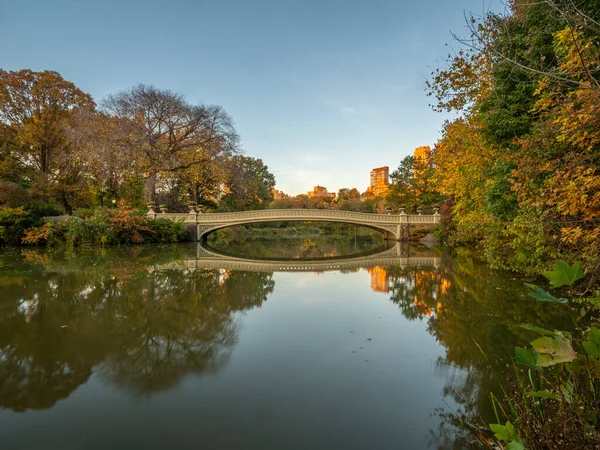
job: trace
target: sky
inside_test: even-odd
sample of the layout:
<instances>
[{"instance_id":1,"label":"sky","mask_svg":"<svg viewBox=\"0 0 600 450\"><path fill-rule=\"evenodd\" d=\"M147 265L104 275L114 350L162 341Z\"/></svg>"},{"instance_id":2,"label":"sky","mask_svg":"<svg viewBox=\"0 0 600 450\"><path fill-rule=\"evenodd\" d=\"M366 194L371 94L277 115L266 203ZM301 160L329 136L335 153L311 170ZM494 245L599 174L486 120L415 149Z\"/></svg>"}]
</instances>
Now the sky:
<instances>
[{"instance_id":1,"label":"sky","mask_svg":"<svg viewBox=\"0 0 600 450\"><path fill-rule=\"evenodd\" d=\"M221 105L233 119L245 154L262 160L276 177L276 188L294 196L320 185L332 192L353 187L365 191L372 168L388 165L391 171L418 146L436 144L448 115L433 112L424 86L432 69L443 67L448 53L459 47L450 34L466 35L465 13L481 14L490 9L503 10L502 0L198 0L194 1L115 0L0 0L0 69L55 70L99 102L106 96L142 82L183 94L189 102Z\"/></svg>"}]
</instances>

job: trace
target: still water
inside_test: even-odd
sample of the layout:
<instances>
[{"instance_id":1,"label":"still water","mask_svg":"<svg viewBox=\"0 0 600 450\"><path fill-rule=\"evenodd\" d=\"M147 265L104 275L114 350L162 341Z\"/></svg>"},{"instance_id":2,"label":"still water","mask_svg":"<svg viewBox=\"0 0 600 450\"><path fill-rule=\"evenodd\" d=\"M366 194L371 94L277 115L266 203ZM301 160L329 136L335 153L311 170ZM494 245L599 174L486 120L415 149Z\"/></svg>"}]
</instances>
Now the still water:
<instances>
[{"instance_id":1,"label":"still water","mask_svg":"<svg viewBox=\"0 0 600 450\"><path fill-rule=\"evenodd\" d=\"M344 260L347 244L337 246L300 241L295 252L284 244L286 257L298 259L309 248L314 265L279 271L262 262L260 267L231 259L219 261L194 244L67 251L5 250L0 253L0 440L2 449L432 449L470 448L468 432L456 428L446 414L466 407L487 418L488 396L516 345L524 345L532 337L518 325L525 322L547 327L562 321L557 310L528 299L521 281L488 269L466 254L452 257L429 250L405 247L393 249L362 248L368 256L352 253ZM255 241L255 254L266 260L278 246ZM319 258L338 257L335 270L324 269ZM378 261L374 255L387 251ZM252 247L245 243L242 254Z\"/></svg>"}]
</instances>

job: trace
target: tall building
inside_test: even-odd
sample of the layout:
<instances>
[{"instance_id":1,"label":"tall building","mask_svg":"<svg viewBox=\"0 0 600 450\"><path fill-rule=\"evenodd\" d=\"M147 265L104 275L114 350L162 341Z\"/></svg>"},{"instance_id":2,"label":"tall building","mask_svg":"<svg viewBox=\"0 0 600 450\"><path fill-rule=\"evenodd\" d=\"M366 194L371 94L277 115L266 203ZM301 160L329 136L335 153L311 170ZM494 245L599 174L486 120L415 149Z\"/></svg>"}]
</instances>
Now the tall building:
<instances>
[{"instance_id":1,"label":"tall building","mask_svg":"<svg viewBox=\"0 0 600 450\"><path fill-rule=\"evenodd\" d=\"M385 185L389 185L389 167L387 166L377 168L373 169L370 173L370 186L373 187Z\"/></svg>"},{"instance_id":2,"label":"tall building","mask_svg":"<svg viewBox=\"0 0 600 450\"><path fill-rule=\"evenodd\" d=\"M377 168L373 169L370 173L370 185L367 191L377 196L383 197L383 196L387 195L389 187L389 167L387 166Z\"/></svg>"}]
</instances>

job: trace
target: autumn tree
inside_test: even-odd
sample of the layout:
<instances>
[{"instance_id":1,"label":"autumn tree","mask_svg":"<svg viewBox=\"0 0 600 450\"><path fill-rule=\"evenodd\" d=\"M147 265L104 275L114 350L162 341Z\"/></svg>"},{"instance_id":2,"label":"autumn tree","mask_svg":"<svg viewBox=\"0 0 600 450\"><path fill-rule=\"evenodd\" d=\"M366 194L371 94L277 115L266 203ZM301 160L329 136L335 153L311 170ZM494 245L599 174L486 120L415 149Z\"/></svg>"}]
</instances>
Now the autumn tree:
<instances>
[{"instance_id":1,"label":"autumn tree","mask_svg":"<svg viewBox=\"0 0 600 450\"><path fill-rule=\"evenodd\" d=\"M109 96L104 103L106 110L120 117L130 119L132 126L132 134L136 136L135 148L140 151L148 170L146 174L150 197L154 199L154 191L157 176L172 177L185 170L212 162L236 152L238 148L238 137L230 118L220 106L193 105L186 101L184 97L171 91L159 89L153 86L140 84L130 89Z\"/></svg>"},{"instance_id":2,"label":"autumn tree","mask_svg":"<svg viewBox=\"0 0 600 450\"><path fill-rule=\"evenodd\" d=\"M83 92L72 83L63 79L57 72L51 71L36 72L25 69L18 71L8 71L0 70L0 117L2 141L2 166L14 176L23 176L26 183L36 183L42 195L47 196L54 193L60 196L68 210L71 206L69 192L73 190L73 184L81 181L77 175L76 158L73 154L71 144L66 133L69 122L77 111L85 109L93 109L95 105L90 95Z\"/></svg>"}]
</instances>

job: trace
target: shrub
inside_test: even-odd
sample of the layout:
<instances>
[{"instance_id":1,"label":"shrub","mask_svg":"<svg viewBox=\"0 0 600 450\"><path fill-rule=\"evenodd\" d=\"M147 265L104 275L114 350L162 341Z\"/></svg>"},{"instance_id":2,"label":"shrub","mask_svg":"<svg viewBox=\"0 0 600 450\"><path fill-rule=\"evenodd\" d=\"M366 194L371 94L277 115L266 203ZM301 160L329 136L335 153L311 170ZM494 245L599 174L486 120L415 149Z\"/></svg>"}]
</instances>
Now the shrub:
<instances>
[{"instance_id":1,"label":"shrub","mask_svg":"<svg viewBox=\"0 0 600 450\"><path fill-rule=\"evenodd\" d=\"M60 209L53 203L49 203L37 198L30 198L25 205L25 209L30 212L31 216L36 219L38 219L47 216L58 216L65 213Z\"/></svg>"},{"instance_id":2,"label":"shrub","mask_svg":"<svg viewBox=\"0 0 600 450\"><path fill-rule=\"evenodd\" d=\"M175 243L185 240L186 234L183 223L178 221L176 222L165 219L160 219L146 221L147 225L150 229L150 231L145 233L148 241L158 243Z\"/></svg>"},{"instance_id":3,"label":"shrub","mask_svg":"<svg viewBox=\"0 0 600 450\"><path fill-rule=\"evenodd\" d=\"M14 208L3 206L5 207L0 207L0 245L18 245L21 241L24 231L32 225L32 221L29 212L25 211L23 207Z\"/></svg>"},{"instance_id":4,"label":"shrub","mask_svg":"<svg viewBox=\"0 0 600 450\"><path fill-rule=\"evenodd\" d=\"M152 232L148 225L146 216L141 212L129 209L124 201L120 201L118 209L108 211L109 220L114 242L112 243L121 244L140 243L144 242L144 238L143 234Z\"/></svg>"},{"instance_id":5,"label":"shrub","mask_svg":"<svg viewBox=\"0 0 600 450\"><path fill-rule=\"evenodd\" d=\"M21 239L21 243L29 245L37 245L46 244L53 234L53 230L52 223L46 222L43 226L39 227L34 227L26 230L25 235Z\"/></svg>"}]
</instances>

